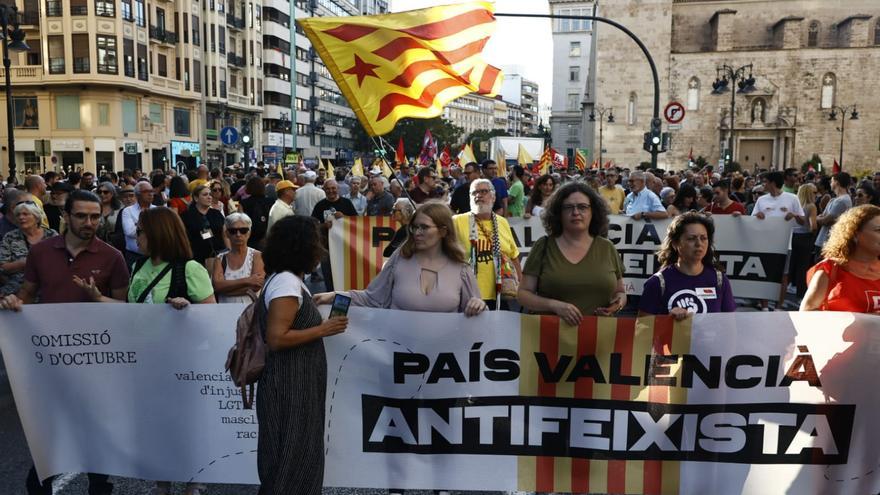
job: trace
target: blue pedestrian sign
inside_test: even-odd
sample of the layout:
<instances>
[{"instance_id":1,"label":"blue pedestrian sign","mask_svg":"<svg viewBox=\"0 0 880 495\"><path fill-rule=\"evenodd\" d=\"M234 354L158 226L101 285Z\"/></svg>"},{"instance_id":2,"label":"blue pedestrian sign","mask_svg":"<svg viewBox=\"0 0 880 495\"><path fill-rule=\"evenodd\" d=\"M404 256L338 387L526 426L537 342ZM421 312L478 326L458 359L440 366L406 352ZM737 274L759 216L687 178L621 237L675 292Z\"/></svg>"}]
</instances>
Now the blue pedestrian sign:
<instances>
[{"instance_id":1,"label":"blue pedestrian sign","mask_svg":"<svg viewBox=\"0 0 880 495\"><path fill-rule=\"evenodd\" d=\"M239 133L237 129L233 127L225 127L220 131L220 135L222 143L229 146L234 145L238 142L239 138Z\"/></svg>"}]
</instances>

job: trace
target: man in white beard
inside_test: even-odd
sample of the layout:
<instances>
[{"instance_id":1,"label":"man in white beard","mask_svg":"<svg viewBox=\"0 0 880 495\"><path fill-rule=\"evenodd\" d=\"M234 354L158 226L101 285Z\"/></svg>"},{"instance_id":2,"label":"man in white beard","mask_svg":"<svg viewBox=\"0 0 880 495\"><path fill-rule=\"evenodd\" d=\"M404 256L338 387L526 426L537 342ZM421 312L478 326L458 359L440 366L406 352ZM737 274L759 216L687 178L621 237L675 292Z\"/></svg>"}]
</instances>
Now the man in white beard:
<instances>
[{"instance_id":1,"label":"man in white beard","mask_svg":"<svg viewBox=\"0 0 880 495\"><path fill-rule=\"evenodd\" d=\"M495 191L491 181L486 179L476 179L469 184L471 212L459 214L453 217L457 238L465 252L467 260L475 272L481 297L486 303L489 309L507 309L507 301L500 301L499 295L503 270L506 266L518 281L521 277L521 269L519 261L519 253L508 221L502 216L494 214L492 210L495 199Z\"/></svg>"}]
</instances>

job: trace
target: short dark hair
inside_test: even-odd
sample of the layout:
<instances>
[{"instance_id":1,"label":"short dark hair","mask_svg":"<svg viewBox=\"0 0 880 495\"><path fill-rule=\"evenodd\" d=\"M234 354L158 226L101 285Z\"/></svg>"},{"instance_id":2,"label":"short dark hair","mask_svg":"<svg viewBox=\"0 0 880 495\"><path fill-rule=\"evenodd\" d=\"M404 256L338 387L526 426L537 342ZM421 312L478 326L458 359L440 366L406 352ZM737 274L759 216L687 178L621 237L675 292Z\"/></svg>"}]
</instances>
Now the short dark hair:
<instances>
[{"instance_id":1,"label":"short dark hair","mask_svg":"<svg viewBox=\"0 0 880 495\"><path fill-rule=\"evenodd\" d=\"M471 167L475 170L473 171L478 171L479 169L479 165L475 162L468 162L463 166L463 170L467 168L467 167Z\"/></svg>"},{"instance_id":2,"label":"short dark hair","mask_svg":"<svg viewBox=\"0 0 880 495\"><path fill-rule=\"evenodd\" d=\"M764 175L763 179L768 181L774 183L777 188L781 188L784 184L784 177L783 172L777 171L771 171Z\"/></svg>"},{"instance_id":3,"label":"short dark hair","mask_svg":"<svg viewBox=\"0 0 880 495\"><path fill-rule=\"evenodd\" d=\"M245 191L248 195L253 196L265 196L265 183L260 177L254 176L249 179L246 183L245 187Z\"/></svg>"},{"instance_id":4,"label":"short dark hair","mask_svg":"<svg viewBox=\"0 0 880 495\"><path fill-rule=\"evenodd\" d=\"M481 168L485 168L489 166L491 164L496 164L496 162L494 160L490 159L486 159L481 162Z\"/></svg>"},{"instance_id":5,"label":"short dark hair","mask_svg":"<svg viewBox=\"0 0 880 495\"><path fill-rule=\"evenodd\" d=\"M731 183L730 179L724 179L714 185L716 186L714 186L726 191L729 191L731 187Z\"/></svg>"},{"instance_id":6,"label":"short dark hair","mask_svg":"<svg viewBox=\"0 0 880 495\"><path fill-rule=\"evenodd\" d=\"M97 203L100 207L101 203L100 198L94 193L80 189L75 189L74 191L70 192L65 202L64 211L68 214L72 213L73 203L77 201L92 202Z\"/></svg>"},{"instance_id":7,"label":"short dark hair","mask_svg":"<svg viewBox=\"0 0 880 495\"><path fill-rule=\"evenodd\" d=\"M417 174L419 181L421 181L427 178L428 177L432 176L433 171L431 167L425 166L420 169Z\"/></svg>"},{"instance_id":8,"label":"short dark hair","mask_svg":"<svg viewBox=\"0 0 880 495\"><path fill-rule=\"evenodd\" d=\"M789 177L797 174L799 169L795 168L788 168L784 170L784 175L785 177Z\"/></svg>"},{"instance_id":9,"label":"short dark hair","mask_svg":"<svg viewBox=\"0 0 880 495\"><path fill-rule=\"evenodd\" d=\"M523 167L519 165L514 165L512 168L512 172L515 177L522 179L525 175L525 171Z\"/></svg>"},{"instance_id":10,"label":"short dark hair","mask_svg":"<svg viewBox=\"0 0 880 495\"><path fill-rule=\"evenodd\" d=\"M322 245L320 230L318 221L311 216L293 215L284 218L274 223L268 234L266 245L263 255L266 273L270 274L288 271L298 275L312 272L321 259L325 251Z\"/></svg>"},{"instance_id":11,"label":"short dark hair","mask_svg":"<svg viewBox=\"0 0 880 495\"><path fill-rule=\"evenodd\" d=\"M575 193L581 193L587 196L590 201L591 220L588 229L589 234L595 237L604 236L607 232L609 221L609 209L606 202L600 194L583 182L575 181L565 184L557 189L547 200L542 220L546 232L552 237L558 237L563 234L562 219L562 206L565 199Z\"/></svg>"},{"instance_id":12,"label":"short dark hair","mask_svg":"<svg viewBox=\"0 0 880 495\"><path fill-rule=\"evenodd\" d=\"M849 188L852 182L851 176L846 172L839 172L831 177L837 181L840 186L844 188Z\"/></svg>"}]
</instances>

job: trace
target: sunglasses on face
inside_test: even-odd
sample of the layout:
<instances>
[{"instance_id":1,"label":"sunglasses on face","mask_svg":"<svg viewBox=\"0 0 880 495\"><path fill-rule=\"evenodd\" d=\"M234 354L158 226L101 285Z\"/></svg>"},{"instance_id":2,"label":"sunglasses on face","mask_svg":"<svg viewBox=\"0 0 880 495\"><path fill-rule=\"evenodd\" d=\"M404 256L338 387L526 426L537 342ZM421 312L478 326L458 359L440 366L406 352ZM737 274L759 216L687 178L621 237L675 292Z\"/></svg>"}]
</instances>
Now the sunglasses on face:
<instances>
[{"instance_id":1,"label":"sunglasses on face","mask_svg":"<svg viewBox=\"0 0 880 495\"><path fill-rule=\"evenodd\" d=\"M104 195L111 195L112 193L111 191L107 190L101 190L100 189L99 194Z\"/></svg>"},{"instance_id":2,"label":"sunglasses on face","mask_svg":"<svg viewBox=\"0 0 880 495\"><path fill-rule=\"evenodd\" d=\"M230 235L246 235L250 230L250 228L246 227L242 228L228 228L227 231L228 231Z\"/></svg>"},{"instance_id":3,"label":"sunglasses on face","mask_svg":"<svg viewBox=\"0 0 880 495\"><path fill-rule=\"evenodd\" d=\"M214 192L222 192L222 189L220 188L212 188L211 191Z\"/></svg>"}]
</instances>

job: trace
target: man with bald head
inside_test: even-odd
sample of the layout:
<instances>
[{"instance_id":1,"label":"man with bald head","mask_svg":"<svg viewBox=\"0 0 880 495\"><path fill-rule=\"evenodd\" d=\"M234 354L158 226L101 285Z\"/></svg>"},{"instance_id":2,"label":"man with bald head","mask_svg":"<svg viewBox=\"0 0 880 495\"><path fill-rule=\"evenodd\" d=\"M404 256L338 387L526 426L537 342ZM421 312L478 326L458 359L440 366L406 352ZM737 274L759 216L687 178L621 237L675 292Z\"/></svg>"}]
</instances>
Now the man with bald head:
<instances>
[{"instance_id":1,"label":"man with bald head","mask_svg":"<svg viewBox=\"0 0 880 495\"><path fill-rule=\"evenodd\" d=\"M189 183L189 188L190 192L194 191L196 187L200 185L205 184L209 181L209 168L205 165L200 165L197 169L197 178Z\"/></svg>"},{"instance_id":2,"label":"man with bald head","mask_svg":"<svg viewBox=\"0 0 880 495\"><path fill-rule=\"evenodd\" d=\"M339 193L338 183L334 179L329 179L324 182L323 189L326 197L318 202L315 206L312 212L312 217L316 218L322 225L323 239L325 250L328 248L328 235L334 220L346 216L357 216L357 212L352 202L348 198L342 197ZM321 262L321 268L327 291L333 291L332 273L329 256L326 253Z\"/></svg>"},{"instance_id":3,"label":"man with bald head","mask_svg":"<svg viewBox=\"0 0 880 495\"><path fill-rule=\"evenodd\" d=\"M49 227L43 204L43 199L46 194L47 188L44 179L38 175L28 175L25 179L24 184L26 191L32 195L32 199L42 212L42 225L47 228Z\"/></svg>"}]
</instances>

